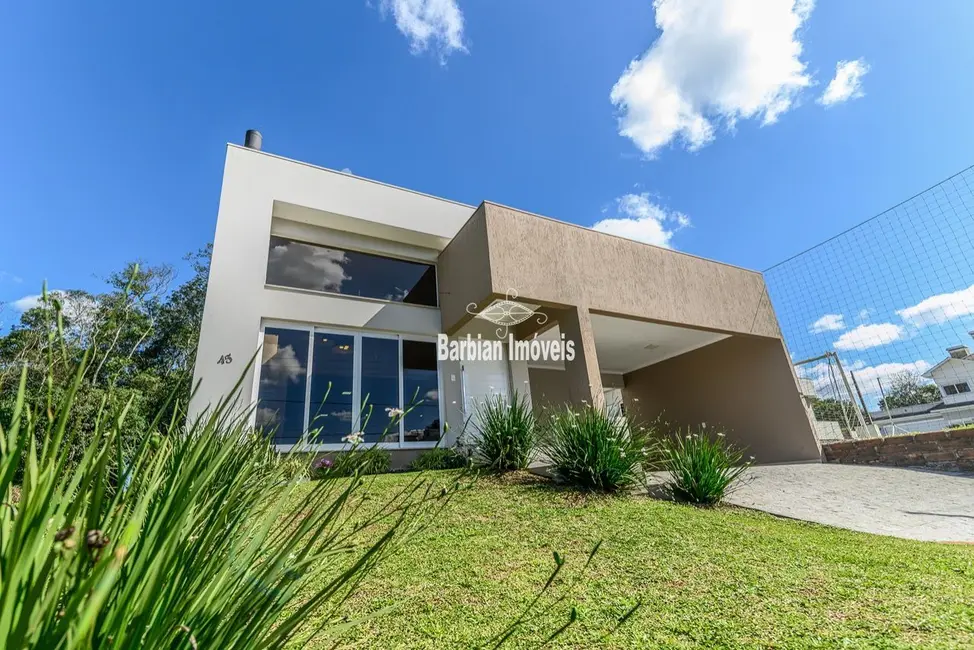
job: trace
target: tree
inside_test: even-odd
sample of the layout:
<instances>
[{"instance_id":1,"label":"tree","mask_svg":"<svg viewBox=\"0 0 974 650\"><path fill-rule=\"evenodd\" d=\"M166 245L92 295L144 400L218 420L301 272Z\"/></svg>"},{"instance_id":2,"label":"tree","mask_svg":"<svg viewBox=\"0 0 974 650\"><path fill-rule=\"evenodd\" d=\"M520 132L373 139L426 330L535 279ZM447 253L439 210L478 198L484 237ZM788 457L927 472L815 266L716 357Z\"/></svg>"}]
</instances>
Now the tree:
<instances>
[{"instance_id":1,"label":"tree","mask_svg":"<svg viewBox=\"0 0 974 650\"><path fill-rule=\"evenodd\" d=\"M87 353L90 368L78 390L71 412L74 445L82 452L98 417L112 417L123 408L128 408L125 436L140 441L149 431L154 415L164 413L156 429L163 432L169 423L182 424L178 417L189 398L197 342L209 267L210 245L187 257L194 275L170 292L174 272L168 265L148 266L132 263L107 278L108 290L98 295L82 291L44 292L36 307L26 310L7 334L0 337L0 414L9 416L24 367L27 371L27 400L39 419L57 415L51 409L71 383L77 363Z\"/></svg>"},{"instance_id":2,"label":"tree","mask_svg":"<svg viewBox=\"0 0 974 650\"><path fill-rule=\"evenodd\" d=\"M880 399L879 406L882 410L908 406L934 403L942 400L939 390L935 384L924 381L919 374L909 371L904 371L891 377L889 386L884 386L885 398Z\"/></svg>"},{"instance_id":3,"label":"tree","mask_svg":"<svg viewBox=\"0 0 974 650\"><path fill-rule=\"evenodd\" d=\"M843 434L848 433L849 429L847 422L854 427L858 425L858 418L856 414L857 406L850 400L838 400L834 398L826 398L810 397L808 400L816 420L820 422L834 422L838 423Z\"/></svg>"}]
</instances>

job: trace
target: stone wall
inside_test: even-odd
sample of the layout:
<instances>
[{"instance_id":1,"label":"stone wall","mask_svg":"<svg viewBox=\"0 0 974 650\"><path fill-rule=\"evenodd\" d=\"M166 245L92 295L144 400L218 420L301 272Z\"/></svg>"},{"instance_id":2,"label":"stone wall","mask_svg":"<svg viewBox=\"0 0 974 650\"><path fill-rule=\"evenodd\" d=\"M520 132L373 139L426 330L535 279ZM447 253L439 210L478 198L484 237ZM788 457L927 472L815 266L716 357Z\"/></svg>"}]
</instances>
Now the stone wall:
<instances>
[{"instance_id":1,"label":"stone wall","mask_svg":"<svg viewBox=\"0 0 974 650\"><path fill-rule=\"evenodd\" d=\"M896 436L882 438L836 442L822 445L824 457L827 462L912 467L925 467L931 469L953 471L974 471L974 428L952 430Z\"/></svg>"}]
</instances>

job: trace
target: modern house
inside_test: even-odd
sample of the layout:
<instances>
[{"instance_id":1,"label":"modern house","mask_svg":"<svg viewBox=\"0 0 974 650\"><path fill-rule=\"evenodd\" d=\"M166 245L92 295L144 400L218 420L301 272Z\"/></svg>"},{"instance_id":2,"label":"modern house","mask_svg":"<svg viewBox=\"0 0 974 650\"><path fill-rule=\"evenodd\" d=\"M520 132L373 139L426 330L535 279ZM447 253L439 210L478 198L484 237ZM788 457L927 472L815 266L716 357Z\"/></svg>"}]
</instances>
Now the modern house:
<instances>
[{"instance_id":1,"label":"modern house","mask_svg":"<svg viewBox=\"0 0 974 650\"><path fill-rule=\"evenodd\" d=\"M365 441L395 450L398 464L442 441L451 444L482 400L493 394L527 396L537 409L561 403L622 405L642 420L662 418L676 426L718 425L761 462L819 460L820 453L761 273L637 242L488 202L470 206L268 154L254 146L228 145L195 377L200 384L191 407L198 414L233 390L250 358L257 355L236 396L236 408L253 408L254 425L273 430L279 450L338 450L347 435L362 431ZM458 359L441 355L442 334L450 341L498 342L500 357ZM527 354L559 344L563 354ZM402 419L388 417L400 409L408 410Z\"/></svg>"},{"instance_id":2,"label":"modern house","mask_svg":"<svg viewBox=\"0 0 974 650\"><path fill-rule=\"evenodd\" d=\"M946 349L947 357L924 373L923 377L932 380L940 391L941 399L935 402L877 411L870 414L872 421L879 425L883 435L939 431L949 427L974 423L974 356L966 345L956 345ZM974 332L968 332L973 338Z\"/></svg>"}]
</instances>

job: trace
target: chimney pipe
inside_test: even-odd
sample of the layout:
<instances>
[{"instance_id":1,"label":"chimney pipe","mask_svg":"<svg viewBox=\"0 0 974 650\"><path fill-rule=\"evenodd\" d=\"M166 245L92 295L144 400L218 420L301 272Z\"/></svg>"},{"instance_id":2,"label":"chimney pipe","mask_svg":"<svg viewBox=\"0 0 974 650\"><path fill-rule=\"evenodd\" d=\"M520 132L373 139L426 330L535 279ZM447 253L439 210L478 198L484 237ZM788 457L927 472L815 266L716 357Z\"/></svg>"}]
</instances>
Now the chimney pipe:
<instances>
[{"instance_id":1,"label":"chimney pipe","mask_svg":"<svg viewBox=\"0 0 974 650\"><path fill-rule=\"evenodd\" d=\"M252 129L246 131L245 137L244 146L248 148L260 151L262 146L262 136L259 131Z\"/></svg>"},{"instance_id":2,"label":"chimney pipe","mask_svg":"<svg viewBox=\"0 0 974 650\"><path fill-rule=\"evenodd\" d=\"M970 351L967 347L962 345L958 345L947 348L947 352L950 357L958 359L966 359L970 355Z\"/></svg>"}]
</instances>

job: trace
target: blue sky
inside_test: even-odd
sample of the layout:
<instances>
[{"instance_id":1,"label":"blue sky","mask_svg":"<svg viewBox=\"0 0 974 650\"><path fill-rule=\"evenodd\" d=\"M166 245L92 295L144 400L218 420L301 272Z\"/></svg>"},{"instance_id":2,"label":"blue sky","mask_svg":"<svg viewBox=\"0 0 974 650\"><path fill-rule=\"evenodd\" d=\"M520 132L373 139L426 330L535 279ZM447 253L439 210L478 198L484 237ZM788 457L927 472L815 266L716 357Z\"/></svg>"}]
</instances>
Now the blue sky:
<instances>
[{"instance_id":1,"label":"blue sky","mask_svg":"<svg viewBox=\"0 0 974 650\"><path fill-rule=\"evenodd\" d=\"M226 141L240 142L246 128L259 128L271 152L473 204L487 199L588 226L607 219L600 227L760 271L974 163L970 108L974 103L974 49L969 46L974 4L964 0L918 4L897 0L818 3L801 0L712 0L618 1L386 0L301 3L238 2L102 3L71 4L5 3L0 10L0 80L3 84L0 204L6 244L0 263L0 301L12 302L35 292L46 278L50 287L100 289L102 277L132 259L172 263L212 239ZM838 83L830 86L839 62L847 62Z\"/></svg>"}]
</instances>

